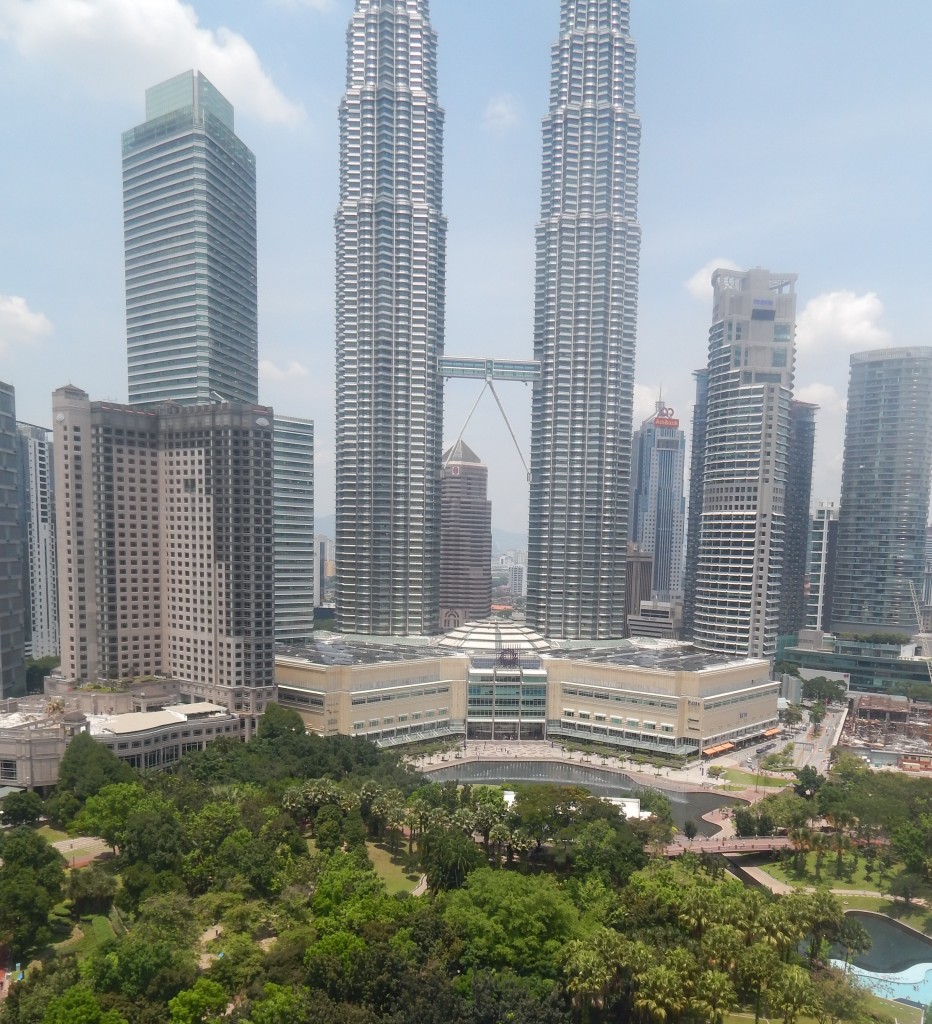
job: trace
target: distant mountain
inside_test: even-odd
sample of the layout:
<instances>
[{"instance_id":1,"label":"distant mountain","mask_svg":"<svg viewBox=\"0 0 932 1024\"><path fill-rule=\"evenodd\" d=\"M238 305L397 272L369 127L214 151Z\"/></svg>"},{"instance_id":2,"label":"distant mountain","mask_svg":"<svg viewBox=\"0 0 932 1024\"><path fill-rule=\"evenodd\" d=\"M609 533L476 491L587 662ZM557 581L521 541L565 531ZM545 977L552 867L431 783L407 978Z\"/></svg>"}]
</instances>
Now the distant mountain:
<instances>
[{"instance_id":1,"label":"distant mountain","mask_svg":"<svg viewBox=\"0 0 932 1024\"><path fill-rule=\"evenodd\" d=\"M528 546L528 536L526 532L517 532L509 531L492 526L492 543L493 551L505 551L515 549L522 549L526 550Z\"/></svg>"},{"instance_id":2,"label":"distant mountain","mask_svg":"<svg viewBox=\"0 0 932 1024\"><path fill-rule=\"evenodd\" d=\"M492 532L492 541L493 549L499 551L506 551L512 549L526 549L528 545L527 532L515 532L493 527ZM315 518L315 532L335 539L335 514L328 514Z\"/></svg>"}]
</instances>

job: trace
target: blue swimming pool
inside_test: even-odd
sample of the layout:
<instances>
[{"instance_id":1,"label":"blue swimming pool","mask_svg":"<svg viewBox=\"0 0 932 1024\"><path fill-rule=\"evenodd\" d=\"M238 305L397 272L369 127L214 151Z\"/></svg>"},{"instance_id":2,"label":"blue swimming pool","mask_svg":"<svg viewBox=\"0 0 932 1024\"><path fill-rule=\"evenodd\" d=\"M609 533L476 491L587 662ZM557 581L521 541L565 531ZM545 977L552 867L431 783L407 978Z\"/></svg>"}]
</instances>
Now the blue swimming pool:
<instances>
[{"instance_id":1,"label":"blue swimming pool","mask_svg":"<svg viewBox=\"0 0 932 1024\"><path fill-rule=\"evenodd\" d=\"M905 1001L923 1006L932 1005L932 941L917 931L880 914L862 911L850 911L848 916L859 922L870 934L872 941L871 950L855 959L847 970L865 987L882 998ZM831 960L836 967L844 968L844 963L839 960Z\"/></svg>"},{"instance_id":2,"label":"blue swimming pool","mask_svg":"<svg viewBox=\"0 0 932 1024\"><path fill-rule=\"evenodd\" d=\"M932 1003L932 963L916 965L894 974L886 974L868 971L852 965L848 967L849 975L853 976L866 988L876 995L886 999L903 1001L927 1007ZM843 961L832 961L832 965L840 968L844 967Z\"/></svg>"}]
</instances>

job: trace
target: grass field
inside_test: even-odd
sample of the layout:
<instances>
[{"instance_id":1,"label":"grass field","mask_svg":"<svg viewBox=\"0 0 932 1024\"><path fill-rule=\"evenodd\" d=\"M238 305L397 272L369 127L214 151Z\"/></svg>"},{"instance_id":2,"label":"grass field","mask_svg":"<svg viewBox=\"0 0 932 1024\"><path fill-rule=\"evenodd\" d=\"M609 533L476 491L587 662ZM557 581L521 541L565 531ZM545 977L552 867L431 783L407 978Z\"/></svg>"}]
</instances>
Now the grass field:
<instances>
[{"instance_id":1,"label":"grass field","mask_svg":"<svg viewBox=\"0 0 932 1024\"><path fill-rule=\"evenodd\" d=\"M376 872L382 879L389 893L410 892L415 888L420 877L419 873L406 871L402 862L393 859L386 845L368 842L367 848L370 859Z\"/></svg>"},{"instance_id":2,"label":"grass field","mask_svg":"<svg viewBox=\"0 0 932 1024\"><path fill-rule=\"evenodd\" d=\"M814 852L806 854L805 871L799 875L791 868L778 861L772 862L763 867L767 873L781 881L791 885L827 885L833 888L842 888L873 891L882 894L891 877L900 871L904 865L898 863L893 865L884 876L884 885L879 884L876 866L869 879L864 876L867 870L865 862L859 857L855 868L847 875L837 878L835 874L836 856L829 850L824 857L819 879L815 870L816 856ZM853 857L850 853L843 858L847 867L852 865Z\"/></svg>"},{"instance_id":3,"label":"grass field","mask_svg":"<svg viewBox=\"0 0 932 1024\"><path fill-rule=\"evenodd\" d=\"M872 911L886 915L932 937L932 911L928 907L913 905L907 908L904 902L878 897L851 896L835 894L845 910L863 910Z\"/></svg>"},{"instance_id":4,"label":"grass field","mask_svg":"<svg viewBox=\"0 0 932 1024\"><path fill-rule=\"evenodd\" d=\"M96 948L103 943L115 937L115 933L113 925L108 917L103 915L91 915L80 919L76 932L70 937L54 946L55 952L60 955L65 954L74 955L81 959L85 958Z\"/></svg>"},{"instance_id":5,"label":"grass field","mask_svg":"<svg viewBox=\"0 0 932 1024\"><path fill-rule=\"evenodd\" d=\"M745 789L756 787L782 789L790 785L793 780L772 778L765 775L728 768L725 772L723 777L729 782L742 785Z\"/></svg>"},{"instance_id":6,"label":"grass field","mask_svg":"<svg viewBox=\"0 0 932 1024\"><path fill-rule=\"evenodd\" d=\"M37 833L47 840L50 844L68 839L68 833L54 828L48 825L44 825L37 829Z\"/></svg>"},{"instance_id":7,"label":"grass field","mask_svg":"<svg viewBox=\"0 0 932 1024\"><path fill-rule=\"evenodd\" d=\"M869 994L867 998L869 1011L873 1020L881 1024L922 1024L922 1011L917 1008L907 1006L901 1003L884 1000ZM724 1024L753 1024L754 1018L753 1013L742 1013L736 1012L725 1015ZM817 1024L814 1018L805 1015L798 1017L798 1024ZM761 1020L762 1024L780 1021L779 1017L769 1018L762 1016Z\"/></svg>"}]
</instances>

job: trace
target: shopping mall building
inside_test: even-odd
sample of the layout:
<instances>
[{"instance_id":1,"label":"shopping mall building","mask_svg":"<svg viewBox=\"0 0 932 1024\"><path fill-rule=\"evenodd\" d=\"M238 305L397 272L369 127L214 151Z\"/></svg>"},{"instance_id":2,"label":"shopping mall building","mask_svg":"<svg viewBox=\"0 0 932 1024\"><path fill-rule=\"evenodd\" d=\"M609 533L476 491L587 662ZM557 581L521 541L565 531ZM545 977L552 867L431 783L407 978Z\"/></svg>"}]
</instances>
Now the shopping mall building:
<instances>
[{"instance_id":1,"label":"shopping mall building","mask_svg":"<svg viewBox=\"0 0 932 1024\"><path fill-rule=\"evenodd\" d=\"M657 639L600 642L550 642L521 625L495 621L468 624L435 640L366 638L326 635L307 647L280 649L275 660L279 703L300 713L309 730L322 734L364 736L384 746L446 736L499 741L572 739L610 744L629 751L692 756L741 746L777 732L779 684L771 680L767 660L730 658L699 652L689 644Z\"/></svg>"}]
</instances>

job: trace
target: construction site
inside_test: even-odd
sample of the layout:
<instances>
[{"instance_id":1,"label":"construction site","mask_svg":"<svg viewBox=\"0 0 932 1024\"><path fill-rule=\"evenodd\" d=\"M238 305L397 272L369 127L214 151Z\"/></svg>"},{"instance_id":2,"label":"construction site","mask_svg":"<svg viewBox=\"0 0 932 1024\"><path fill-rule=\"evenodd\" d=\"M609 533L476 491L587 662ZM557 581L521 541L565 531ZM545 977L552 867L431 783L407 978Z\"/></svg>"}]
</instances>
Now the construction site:
<instances>
[{"instance_id":1,"label":"construction site","mask_svg":"<svg viewBox=\"0 0 932 1024\"><path fill-rule=\"evenodd\" d=\"M846 751L862 757L877 765L894 765L906 771L932 771L932 704L908 700L905 696L852 693L851 704L841 735L839 746Z\"/></svg>"}]
</instances>

